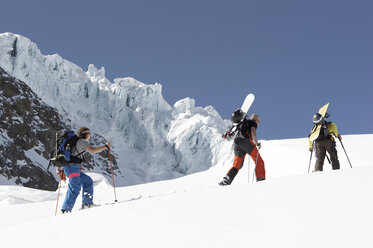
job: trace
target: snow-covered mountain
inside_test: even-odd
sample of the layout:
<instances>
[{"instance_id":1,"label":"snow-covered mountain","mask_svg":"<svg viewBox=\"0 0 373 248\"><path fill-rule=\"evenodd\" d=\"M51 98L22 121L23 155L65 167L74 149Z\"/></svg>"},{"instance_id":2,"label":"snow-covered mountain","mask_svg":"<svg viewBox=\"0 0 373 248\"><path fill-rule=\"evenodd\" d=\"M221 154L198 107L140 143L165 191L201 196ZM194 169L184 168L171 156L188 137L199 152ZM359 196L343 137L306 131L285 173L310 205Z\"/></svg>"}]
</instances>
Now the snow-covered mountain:
<instances>
[{"instance_id":1,"label":"snow-covered mountain","mask_svg":"<svg viewBox=\"0 0 373 248\"><path fill-rule=\"evenodd\" d=\"M70 119L72 127L87 126L96 133L100 134L112 143L118 162L119 169L123 172L117 179L119 185L129 185L172 178L205 170L218 163L230 162L230 150L228 145L222 141L221 136L230 123L223 120L213 107L196 107L193 99L182 99L171 106L162 98L162 86L158 84L148 85L131 78L118 78L111 82L105 78L105 68L98 69L90 64L86 72L76 65L62 58L58 54L43 56L36 44L22 36L10 33L2 33L0 37L0 66L13 77L23 81L48 105L57 109L60 114Z\"/></svg>"},{"instance_id":2,"label":"snow-covered mountain","mask_svg":"<svg viewBox=\"0 0 373 248\"><path fill-rule=\"evenodd\" d=\"M0 35L0 68L0 114L0 240L3 247L66 247L67 242L73 246L104 247L261 247L313 248L318 247L372 247L373 215L371 210L373 189L371 177L373 170L372 135L343 135L343 141L353 165L351 169L340 143L336 144L342 170L333 171L326 161L324 172L308 173L309 155L306 138L287 140L262 141L261 154L265 163L267 180L253 184L254 165L248 158L231 186L225 187L216 186L229 168L233 159L232 142L222 141L221 135L229 125L212 107L196 107L193 99L183 99L171 106L163 99L160 84L146 85L131 78L115 79L113 83L105 78L104 70L90 65L87 72L56 55L43 56L34 43L22 36L6 33ZM94 182L94 202L100 206L79 212L80 195L72 213L54 216L55 210L59 210L66 193L67 182L61 183L61 193L4 185L18 183L27 186L50 189L56 186L55 175L46 172L48 149L56 131L71 127L75 129L82 125L89 126L94 133L93 146L109 140L113 143L113 152L119 168L116 172L117 186L130 185L193 174L171 180L116 188L118 202L114 203L113 187L108 181L109 174L106 154L94 156L87 169ZM64 230L76 235L64 236ZM312 168L315 161L312 157Z\"/></svg>"}]
</instances>

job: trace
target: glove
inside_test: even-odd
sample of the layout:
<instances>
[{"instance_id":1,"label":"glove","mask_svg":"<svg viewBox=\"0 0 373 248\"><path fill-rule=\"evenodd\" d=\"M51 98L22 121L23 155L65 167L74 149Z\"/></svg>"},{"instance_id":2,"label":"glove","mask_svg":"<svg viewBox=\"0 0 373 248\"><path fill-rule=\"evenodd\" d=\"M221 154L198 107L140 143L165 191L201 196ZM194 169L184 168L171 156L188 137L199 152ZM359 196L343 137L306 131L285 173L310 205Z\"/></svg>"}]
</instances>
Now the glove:
<instances>
[{"instance_id":1,"label":"glove","mask_svg":"<svg viewBox=\"0 0 373 248\"><path fill-rule=\"evenodd\" d=\"M110 142L106 142L105 146L106 148L106 149L110 150L110 145L111 147Z\"/></svg>"},{"instance_id":2,"label":"glove","mask_svg":"<svg viewBox=\"0 0 373 248\"><path fill-rule=\"evenodd\" d=\"M228 130L226 133L222 135L222 138L229 140L231 140L233 138L234 134L235 133L230 133Z\"/></svg>"},{"instance_id":3,"label":"glove","mask_svg":"<svg viewBox=\"0 0 373 248\"><path fill-rule=\"evenodd\" d=\"M228 136L229 132L227 131L226 133L222 135L222 138L226 139Z\"/></svg>"},{"instance_id":4,"label":"glove","mask_svg":"<svg viewBox=\"0 0 373 248\"><path fill-rule=\"evenodd\" d=\"M309 148L309 151L312 152L313 150L313 148Z\"/></svg>"}]
</instances>

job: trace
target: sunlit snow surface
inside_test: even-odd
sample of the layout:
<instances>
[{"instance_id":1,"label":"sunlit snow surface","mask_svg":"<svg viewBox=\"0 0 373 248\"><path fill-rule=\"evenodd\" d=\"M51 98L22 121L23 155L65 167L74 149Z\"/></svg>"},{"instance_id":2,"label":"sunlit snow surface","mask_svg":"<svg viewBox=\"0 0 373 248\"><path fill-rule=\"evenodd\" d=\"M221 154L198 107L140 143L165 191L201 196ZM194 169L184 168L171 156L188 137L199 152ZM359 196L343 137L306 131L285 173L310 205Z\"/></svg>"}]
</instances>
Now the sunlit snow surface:
<instances>
[{"instance_id":1,"label":"sunlit snow surface","mask_svg":"<svg viewBox=\"0 0 373 248\"><path fill-rule=\"evenodd\" d=\"M344 135L343 141L354 168L350 168L343 151L338 144L338 149L342 170L332 172L326 160L324 172L308 173L309 154L306 139L264 141L261 151L266 165L268 180L253 184L251 171L249 177L247 161L231 186L221 187L216 185L230 167L226 165L217 165L206 171L176 179L133 186L116 188L118 203L114 203L114 191L105 178L97 174L90 174L95 182L95 203L101 206L79 212L80 196L72 213L55 217L54 213L56 205L57 192L53 193L19 187L7 186L0 187L0 236L3 247L65 247L70 244L76 247L292 247L373 247L373 179L373 156L370 150L373 139L373 135ZM65 183L61 190L59 208L66 190ZM253 166L252 160L250 166L252 172ZM313 157L312 168L315 161Z\"/></svg>"}]
</instances>

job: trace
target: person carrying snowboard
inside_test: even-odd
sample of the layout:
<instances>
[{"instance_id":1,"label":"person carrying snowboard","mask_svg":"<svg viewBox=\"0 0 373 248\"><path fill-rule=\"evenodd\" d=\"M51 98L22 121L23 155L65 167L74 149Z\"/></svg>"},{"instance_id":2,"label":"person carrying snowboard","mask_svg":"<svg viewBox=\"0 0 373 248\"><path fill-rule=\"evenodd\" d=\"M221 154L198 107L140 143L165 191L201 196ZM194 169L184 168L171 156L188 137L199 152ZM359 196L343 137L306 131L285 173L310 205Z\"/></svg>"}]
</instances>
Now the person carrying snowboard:
<instances>
[{"instance_id":1,"label":"person carrying snowboard","mask_svg":"<svg viewBox=\"0 0 373 248\"><path fill-rule=\"evenodd\" d=\"M240 169L242 168L246 154L249 154L254 161L256 165L256 169L255 170L257 181L265 180L265 169L264 162L259 154L258 150L261 146L257 139L256 130L260 123L260 119L257 114L253 114L248 121L244 116L245 114L241 109L237 109L232 115L232 119L233 123L235 123L233 127L223 135L223 138L230 139L235 135L235 131L237 134L234 140L234 151L235 155L233 165L223 179L219 184L220 186L230 185ZM231 131L235 125L237 129L233 132Z\"/></svg>"},{"instance_id":2,"label":"person carrying snowboard","mask_svg":"<svg viewBox=\"0 0 373 248\"><path fill-rule=\"evenodd\" d=\"M68 188L64 202L61 211L62 213L71 212L74 205L77 197L80 193L81 187L83 188L82 197L82 208L88 208L94 205L93 202L93 180L87 175L81 171L81 165L76 163L71 163L64 166L63 169L57 169L57 172L62 180L64 176L69 178ZM72 148L71 156L82 156L87 151L91 153L97 153L102 151L106 149L110 149L110 144L108 141L105 146L95 147L91 147L88 141L90 137L90 129L86 127L81 127L77 134L79 139L76 143L75 147Z\"/></svg>"},{"instance_id":3,"label":"person carrying snowboard","mask_svg":"<svg viewBox=\"0 0 373 248\"><path fill-rule=\"evenodd\" d=\"M321 125L320 132L319 136L313 142L308 138L309 144L309 151L311 152L315 149L316 158L317 158L315 166L315 171L323 171L323 166L325 158L327 152L329 153L332 166L332 169L335 170L340 169L340 165L337 154L335 138L336 136L339 140L343 140L341 136L338 132L336 124L332 122L327 122L321 114L317 113L313 116L314 127L311 130L309 137L315 132L318 126ZM327 113L326 117L330 116Z\"/></svg>"}]
</instances>

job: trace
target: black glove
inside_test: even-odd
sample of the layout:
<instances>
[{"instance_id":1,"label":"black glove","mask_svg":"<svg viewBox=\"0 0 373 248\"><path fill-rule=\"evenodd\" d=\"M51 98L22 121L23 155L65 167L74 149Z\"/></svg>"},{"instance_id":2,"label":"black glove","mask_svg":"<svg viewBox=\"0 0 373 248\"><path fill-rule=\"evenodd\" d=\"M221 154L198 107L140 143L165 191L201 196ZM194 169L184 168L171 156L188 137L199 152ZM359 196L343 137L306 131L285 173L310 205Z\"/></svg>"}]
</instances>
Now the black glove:
<instances>
[{"instance_id":1,"label":"black glove","mask_svg":"<svg viewBox=\"0 0 373 248\"><path fill-rule=\"evenodd\" d=\"M234 137L234 133L233 133L229 131L226 132L226 133L222 135L223 138L229 140L230 140Z\"/></svg>"},{"instance_id":2,"label":"black glove","mask_svg":"<svg viewBox=\"0 0 373 248\"><path fill-rule=\"evenodd\" d=\"M229 131L226 132L226 133L222 135L222 138L226 139L228 137Z\"/></svg>"}]
</instances>

